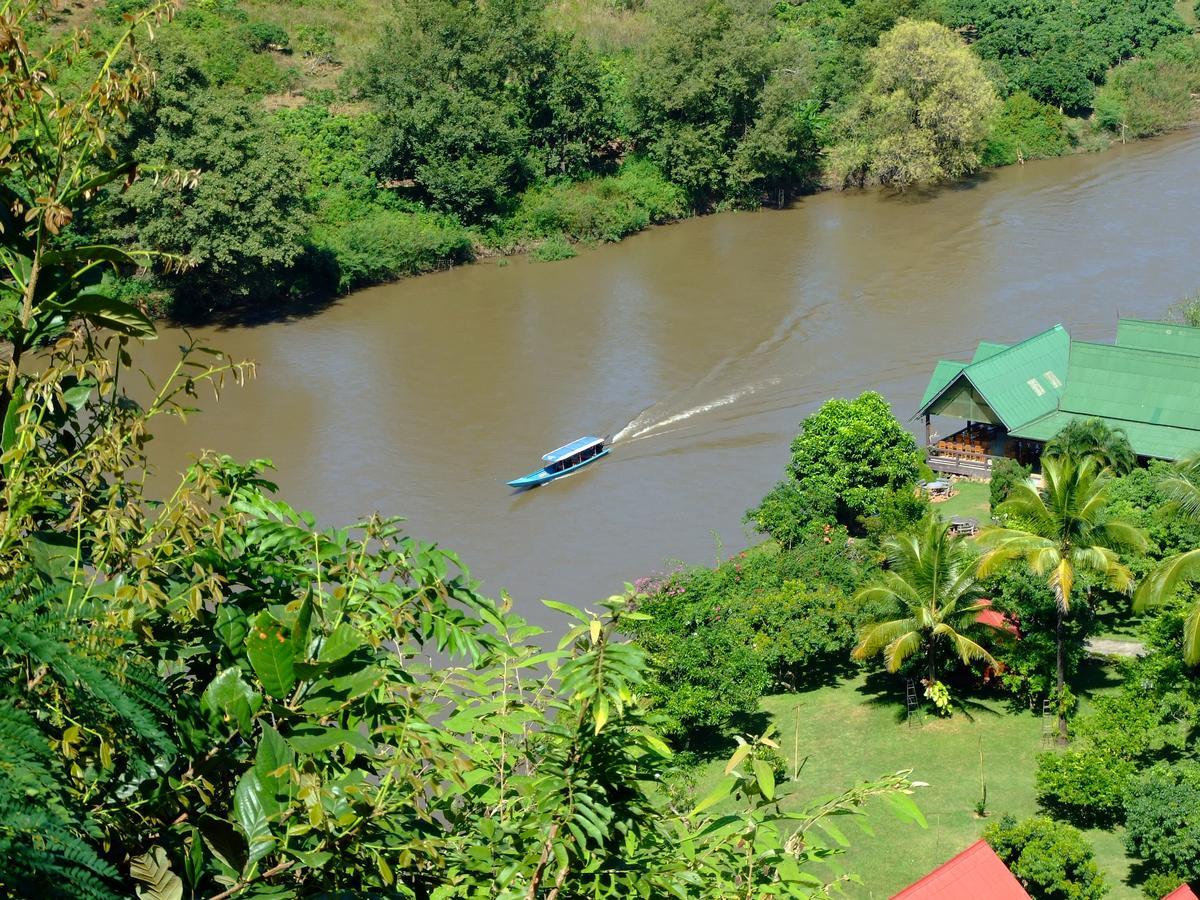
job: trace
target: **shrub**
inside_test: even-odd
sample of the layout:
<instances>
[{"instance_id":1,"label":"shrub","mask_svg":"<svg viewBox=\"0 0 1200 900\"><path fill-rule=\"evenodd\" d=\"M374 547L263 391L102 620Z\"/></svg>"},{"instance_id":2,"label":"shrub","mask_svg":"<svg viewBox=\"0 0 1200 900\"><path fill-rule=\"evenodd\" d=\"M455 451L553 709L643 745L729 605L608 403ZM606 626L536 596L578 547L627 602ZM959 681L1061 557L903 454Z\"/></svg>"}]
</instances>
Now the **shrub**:
<instances>
[{"instance_id":1,"label":"shrub","mask_svg":"<svg viewBox=\"0 0 1200 900\"><path fill-rule=\"evenodd\" d=\"M239 36L252 51L257 53L272 49L286 49L289 45L289 35L283 27L272 23L262 22L244 24L238 31Z\"/></svg>"},{"instance_id":2,"label":"shrub","mask_svg":"<svg viewBox=\"0 0 1200 900\"><path fill-rule=\"evenodd\" d=\"M565 235L555 234L546 238L532 251L531 255L534 260L542 262L560 261L575 257L577 253L573 245Z\"/></svg>"},{"instance_id":3,"label":"shrub","mask_svg":"<svg viewBox=\"0 0 1200 900\"><path fill-rule=\"evenodd\" d=\"M502 231L533 238L563 235L574 240L616 241L651 224L683 216L687 210L686 200L681 190L665 180L654 165L645 161L636 161L625 165L618 175L574 183L562 181L545 183L529 190L523 195L513 216L504 224Z\"/></svg>"},{"instance_id":4,"label":"shrub","mask_svg":"<svg viewBox=\"0 0 1200 900\"><path fill-rule=\"evenodd\" d=\"M1094 851L1077 828L1043 817L1033 817L1017 822L1013 816L1005 816L999 822L987 825L983 837L1030 893L1041 900L1095 900L1107 893L1108 887L1096 864Z\"/></svg>"},{"instance_id":5,"label":"shrub","mask_svg":"<svg viewBox=\"0 0 1200 900\"><path fill-rule=\"evenodd\" d=\"M1130 784L1125 801L1126 832L1125 844L1129 853L1146 861L1153 870L1175 873L1188 880L1200 878L1200 763L1186 762L1173 765L1160 764L1148 770Z\"/></svg>"},{"instance_id":6,"label":"shrub","mask_svg":"<svg viewBox=\"0 0 1200 900\"><path fill-rule=\"evenodd\" d=\"M1187 123L1192 115L1191 94L1200 88L1200 52L1193 40L1170 44L1146 58L1122 64L1111 72L1103 88L1098 91L1095 106L1096 122L1102 127L1129 137L1144 137L1159 134Z\"/></svg>"},{"instance_id":7,"label":"shrub","mask_svg":"<svg viewBox=\"0 0 1200 900\"><path fill-rule=\"evenodd\" d=\"M99 11L99 15L104 19L113 24L120 24L125 16L138 13L150 6L153 0L107 0Z\"/></svg>"},{"instance_id":8,"label":"shrub","mask_svg":"<svg viewBox=\"0 0 1200 900\"><path fill-rule=\"evenodd\" d=\"M329 30L321 26L303 25L296 30L295 48L304 56L319 62L335 62L335 38Z\"/></svg>"},{"instance_id":9,"label":"shrub","mask_svg":"<svg viewBox=\"0 0 1200 900\"><path fill-rule=\"evenodd\" d=\"M442 268L471 259L472 241L469 232L451 217L436 214L380 210L338 227L317 228L314 238L319 246L328 248L336 260L338 290L346 291L365 285Z\"/></svg>"},{"instance_id":10,"label":"shrub","mask_svg":"<svg viewBox=\"0 0 1200 900\"><path fill-rule=\"evenodd\" d=\"M1042 753L1037 760L1036 781L1038 803L1049 812L1082 828L1097 827L1110 827L1120 821L1124 812L1123 799L1125 790L1134 772L1134 763L1110 753L1089 749Z\"/></svg>"},{"instance_id":11,"label":"shrub","mask_svg":"<svg viewBox=\"0 0 1200 900\"><path fill-rule=\"evenodd\" d=\"M1007 97L991 124L990 133L984 148L982 163L987 166L1004 166L1030 159L1060 156L1070 151L1071 143L1063 113L1054 107L1038 101L1023 91Z\"/></svg>"},{"instance_id":12,"label":"shrub","mask_svg":"<svg viewBox=\"0 0 1200 900\"><path fill-rule=\"evenodd\" d=\"M1012 459L1003 459L996 462L992 469L990 479L990 508L994 511L998 505L1008 499L1009 494L1013 486L1026 480L1032 472L1032 468Z\"/></svg>"}]
</instances>

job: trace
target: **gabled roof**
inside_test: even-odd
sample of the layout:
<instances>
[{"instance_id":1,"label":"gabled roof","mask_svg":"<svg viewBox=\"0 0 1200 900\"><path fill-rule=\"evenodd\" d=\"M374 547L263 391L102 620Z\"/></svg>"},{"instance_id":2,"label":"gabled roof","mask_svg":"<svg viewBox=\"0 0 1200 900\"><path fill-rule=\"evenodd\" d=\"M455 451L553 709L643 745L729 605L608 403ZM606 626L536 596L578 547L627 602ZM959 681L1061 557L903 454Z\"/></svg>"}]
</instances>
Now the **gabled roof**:
<instances>
[{"instance_id":1,"label":"gabled roof","mask_svg":"<svg viewBox=\"0 0 1200 900\"><path fill-rule=\"evenodd\" d=\"M1027 900L1030 896L1003 862L984 840L979 841L894 896L893 900L1012 900Z\"/></svg>"},{"instance_id":2,"label":"gabled roof","mask_svg":"<svg viewBox=\"0 0 1200 900\"><path fill-rule=\"evenodd\" d=\"M985 401L988 407L1010 432L1024 424L1052 412L1057 408L1067 370L1071 341L1062 325L1057 326L1012 346L981 344L975 355L975 361L965 366L938 390L932 390L939 375L943 378L951 371L948 361L940 361L918 413L937 413L941 407L938 402L969 386Z\"/></svg>"},{"instance_id":3,"label":"gabled roof","mask_svg":"<svg viewBox=\"0 0 1200 900\"><path fill-rule=\"evenodd\" d=\"M941 393L963 370L967 364L961 362L945 360L939 360L936 364L934 371L921 402L922 409Z\"/></svg>"},{"instance_id":4,"label":"gabled roof","mask_svg":"<svg viewBox=\"0 0 1200 900\"><path fill-rule=\"evenodd\" d=\"M1165 900L1200 900L1200 896L1189 884L1184 883L1162 899Z\"/></svg>"},{"instance_id":5,"label":"gabled roof","mask_svg":"<svg viewBox=\"0 0 1200 900\"><path fill-rule=\"evenodd\" d=\"M972 363L976 363L995 355L1000 352L1009 348L1011 345L985 341L981 341L978 345L972 359Z\"/></svg>"},{"instance_id":6,"label":"gabled roof","mask_svg":"<svg viewBox=\"0 0 1200 900\"><path fill-rule=\"evenodd\" d=\"M1174 323L1153 322L1133 319L1120 319L1118 326L1116 344L1122 347L1196 356L1200 356L1200 328Z\"/></svg>"}]
</instances>

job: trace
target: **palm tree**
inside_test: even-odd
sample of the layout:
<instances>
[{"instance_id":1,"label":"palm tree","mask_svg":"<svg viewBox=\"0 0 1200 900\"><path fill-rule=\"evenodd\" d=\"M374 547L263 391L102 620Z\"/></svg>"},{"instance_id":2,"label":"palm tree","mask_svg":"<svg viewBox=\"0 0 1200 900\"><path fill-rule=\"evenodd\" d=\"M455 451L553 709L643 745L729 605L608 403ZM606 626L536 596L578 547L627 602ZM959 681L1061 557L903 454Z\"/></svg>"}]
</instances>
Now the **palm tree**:
<instances>
[{"instance_id":1,"label":"palm tree","mask_svg":"<svg viewBox=\"0 0 1200 900\"><path fill-rule=\"evenodd\" d=\"M1109 515L1106 496L1108 481L1094 455L1079 459L1068 455L1042 458L1042 487L1039 492L1030 480L1014 486L1007 500L996 509L998 515L1008 520L1007 527L987 527L979 534L979 543L987 549L979 561L977 575L985 579L1010 561L1022 559L1035 575L1046 576L1056 603L1056 671L1060 738L1066 740L1067 730L1063 699L1065 680L1062 633L1063 623L1072 607L1076 571L1092 572L1103 578L1112 589L1129 593L1133 584L1132 572L1119 560L1119 549L1144 549L1147 541L1141 531L1128 522Z\"/></svg>"},{"instance_id":2,"label":"palm tree","mask_svg":"<svg viewBox=\"0 0 1200 900\"><path fill-rule=\"evenodd\" d=\"M1118 476L1126 474L1136 466L1136 456L1123 429L1110 427L1101 418L1074 419L1044 445L1042 458L1070 456L1077 460L1090 456L1094 458L1100 466Z\"/></svg>"},{"instance_id":3,"label":"palm tree","mask_svg":"<svg viewBox=\"0 0 1200 900\"><path fill-rule=\"evenodd\" d=\"M981 597L975 574L975 559L971 548L949 532L949 524L930 514L915 533L892 536L884 545L889 565L879 582L860 591L856 596L856 602L894 601L904 608L904 617L867 626L852 654L858 660L866 659L882 651L887 670L894 673L910 657L922 653L927 664L930 681L936 680L939 648L945 645L966 664L976 659L998 666L991 654L965 634L976 626L978 614L989 605Z\"/></svg>"},{"instance_id":4,"label":"palm tree","mask_svg":"<svg viewBox=\"0 0 1200 900\"><path fill-rule=\"evenodd\" d=\"M1141 612L1150 605L1168 600L1173 597L1180 581L1193 581L1200 578L1200 547L1166 558L1143 580L1134 597L1134 609ZM1174 474L1160 482L1160 490L1171 500L1182 515L1195 522L1200 522L1200 453L1178 463ZM1183 642L1183 655L1188 666L1200 663L1200 600L1193 604L1184 621Z\"/></svg>"}]
</instances>

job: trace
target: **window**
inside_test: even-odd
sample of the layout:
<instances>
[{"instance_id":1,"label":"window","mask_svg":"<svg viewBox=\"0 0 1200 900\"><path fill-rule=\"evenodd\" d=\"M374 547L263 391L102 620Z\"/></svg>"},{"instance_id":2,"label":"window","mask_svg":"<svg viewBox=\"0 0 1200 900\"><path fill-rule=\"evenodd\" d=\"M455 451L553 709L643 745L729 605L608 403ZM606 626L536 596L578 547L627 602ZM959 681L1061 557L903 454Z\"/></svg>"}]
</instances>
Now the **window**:
<instances>
[{"instance_id":1,"label":"window","mask_svg":"<svg viewBox=\"0 0 1200 900\"><path fill-rule=\"evenodd\" d=\"M1048 370L1042 374L1053 388L1058 389L1062 387L1062 383L1058 378L1053 371Z\"/></svg>"},{"instance_id":2,"label":"window","mask_svg":"<svg viewBox=\"0 0 1200 900\"><path fill-rule=\"evenodd\" d=\"M1045 390L1036 378L1032 378L1027 381L1027 383L1036 395L1040 397L1045 394Z\"/></svg>"}]
</instances>

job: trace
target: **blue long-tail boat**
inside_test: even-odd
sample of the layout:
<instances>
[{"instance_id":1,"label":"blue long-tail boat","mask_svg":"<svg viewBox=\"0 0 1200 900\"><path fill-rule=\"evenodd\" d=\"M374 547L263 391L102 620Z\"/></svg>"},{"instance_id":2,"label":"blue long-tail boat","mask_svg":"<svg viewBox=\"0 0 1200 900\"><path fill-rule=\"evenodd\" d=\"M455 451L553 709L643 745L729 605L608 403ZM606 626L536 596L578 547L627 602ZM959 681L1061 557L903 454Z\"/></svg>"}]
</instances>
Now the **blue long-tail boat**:
<instances>
[{"instance_id":1,"label":"blue long-tail boat","mask_svg":"<svg viewBox=\"0 0 1200 900\"><path fill-rule=\"evenodd\" d=\"M609 453L611 449L605 446L606 439L593 436L585 436L546 454L542 458L546 464L543 468L524 476L507 482L509 486L516 488L532 488L571 474Z\"/></svg>"}]
</instances>

